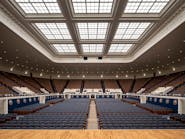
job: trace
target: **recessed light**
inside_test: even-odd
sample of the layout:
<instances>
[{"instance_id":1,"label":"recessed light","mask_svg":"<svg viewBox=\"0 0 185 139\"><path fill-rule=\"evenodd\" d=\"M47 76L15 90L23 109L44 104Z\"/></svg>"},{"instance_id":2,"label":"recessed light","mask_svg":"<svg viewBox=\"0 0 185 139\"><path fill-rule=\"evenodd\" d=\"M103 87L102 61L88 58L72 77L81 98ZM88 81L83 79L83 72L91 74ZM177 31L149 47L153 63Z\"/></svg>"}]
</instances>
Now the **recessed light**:
<instances>
[{"instance_id":1,"label":"recessed light","mask_svg":"<svg viewBox=\"0 0 185 139\"><path fill-rule=\"evenodd\" d=\"M116 75L116 79L117 78L120 76Z\"/></svg>"},{"instance_id":2,"label":"recessed light","mask_svg":"<svg viewBox=\"0 0 185 139\"><path fill-rule=\"evenodd\" d=\"M102 78L103 78L103 75L99 76Z\"/></svg>"},{"instance_id":3,"label":"recessed light","mask_svg":"<svg viewBox=\"0 0 185 139\"><path fill-rule=\"evenodd\" d=\"M57 75L58 78L60 78L60 75Z\"/></svg>"},{"instance_id":4,"label":"recessed light","mask_svg":"<svg viewBox=\"0 0 185 139\"><path fill-rule=\"evenodd\" d=\"M70 75L67 75L67 78L70 78Z\"/></svg>"},{"instance_id":5,"label":"recessed light","mask_svg":"<svg viewBox=\"0 0 185 139\"><path fill-rule=\"evenodd\" d=\"M3 44L4 43L1 39L1 44Z\"/></svg>"},{"instance_id":6,"label":"recessed light","mask_svg":"<svg viewBox=\"0 0 185 139\"><path fill-rule=\"evenodd\" d=\"M172 70L175 71L177 69L174 67L172 67Z\"/></svg>"},{"instance_id":7,"label":"recessed light","mask_svg":"<svg viewBox=\"0 0 185 139\"><path fill-rule=\"evenodd\" d=\"M43 73L40 73L40 76L43 76Z\"/></svg>"},{"instance_id":8,"label":"recessed light","mask_svg":"<svg viewBox=\"0 0 185 139\"><path fill-rule=\"evenodd\" d=\"M126 73L125 77L128 78L128 75Z\"/></svg>"},{"instance_id":9,"label":"recessed light","mask_svg":"<svg viewBox=\"0 0 185 139\"><path fill-rule=\"evenodd\" d=\"M11 66L10 71L13 71L14 69L14 67L12 67Z\"/></svg>"},{"instance_id":10,"label":"recessed light","mask_svg":"<svg viewBox=\"0 0 185 139\"><path fill-rule=\"evenodd\" d=\"M158 71L159 75L161 74L161 71Z\"/></svg>"},{"instance_id":11,"label":"recessed light","mask_svg":"<svg viewBox=\"0 0 185 139\"><path fill-rule=\"evenodd\" d=\"M23 73L27 75L28 73L28 71L26 71Z\"/></svg>"},{"instance_id":12,"label":"recessed light","mask_svg":"<svg viewBox=\"0 0 185 139\"><path fill-rule=\"evenodd\" d=\"M83 75L82 78L85 78L85 75Z\"/></svg>"},{"instance_id":13,"label":"recessed light","mask_svg":"<svg viewBox=\"0 0 185 139\"><path fill-rule=\"evenodd\" d=\"M143 75L145 78L146 74L146 73L144 73Z\"/></svg>"}]
</instances>

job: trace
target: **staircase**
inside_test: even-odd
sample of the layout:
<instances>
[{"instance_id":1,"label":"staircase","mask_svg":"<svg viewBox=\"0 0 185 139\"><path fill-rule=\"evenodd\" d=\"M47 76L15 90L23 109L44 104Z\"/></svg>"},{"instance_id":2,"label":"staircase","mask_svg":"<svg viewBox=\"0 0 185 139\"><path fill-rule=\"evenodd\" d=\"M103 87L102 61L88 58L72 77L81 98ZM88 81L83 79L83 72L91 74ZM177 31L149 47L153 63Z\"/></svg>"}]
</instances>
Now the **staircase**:
<instances>
[{"instance_id":1,"label":"staircase","mask_svg":"<svg viewBox=\"0 0 185 139\"><path fill-rule=\"evenodd\" d=\"M98 121L96 109L96 105L94 99L91 99L90 105L89 116L87 120L88 121L87 128L88 129L98 129Z\"/></svg>"}]
</instances>

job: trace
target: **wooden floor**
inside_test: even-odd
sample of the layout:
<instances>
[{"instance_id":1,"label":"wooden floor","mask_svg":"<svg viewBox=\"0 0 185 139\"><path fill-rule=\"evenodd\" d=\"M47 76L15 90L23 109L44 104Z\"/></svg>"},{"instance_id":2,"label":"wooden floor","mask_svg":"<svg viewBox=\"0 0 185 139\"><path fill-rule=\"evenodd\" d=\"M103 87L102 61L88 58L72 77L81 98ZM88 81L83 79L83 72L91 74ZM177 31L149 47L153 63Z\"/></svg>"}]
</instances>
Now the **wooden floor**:
<instances>
[{"instance_id":1,"label":"wooden floor","mask_svg":"<svg viewBox=\"0 0 185 139\"><path fill-rule=\"evenodd\" d=\"M0 130L0 139L185 139L185 130Z\"/></svg>"}]
</instances>

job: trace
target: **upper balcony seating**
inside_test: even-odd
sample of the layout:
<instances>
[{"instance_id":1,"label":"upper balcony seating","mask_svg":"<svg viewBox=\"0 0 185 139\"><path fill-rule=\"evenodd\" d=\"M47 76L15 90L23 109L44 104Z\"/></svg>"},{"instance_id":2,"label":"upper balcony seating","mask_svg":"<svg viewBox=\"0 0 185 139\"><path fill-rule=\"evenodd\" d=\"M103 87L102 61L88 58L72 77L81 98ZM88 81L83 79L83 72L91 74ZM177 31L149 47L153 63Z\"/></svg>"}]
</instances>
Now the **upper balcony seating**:
<instances>
[{"instance_id":1,"label":"upper balcony seating","mask_svg":"<svg viewBox=\"0 0 185 139\"><path fill-rule=\"evenodd\" d=\"M150 78L144 78L142 79L136 79L135 86L134 84L133 92L135 93L141 89L145 84L149 79L150 81Z\"/></svg>"},{"instance_id":2,"label":"upper balcony seating","mask_svg":"<svg viewBox=\"0 0 185 139\"><path fill-rule=\"evenodd\" d=\"M62 89L63 90L66 83L66 80L62 80L54 79L53 82L55 86L58 93L61 93Z\"/></svg>"},{"instance_id":3,"label":"upper balcony seating","mask_svg":"<svg viewBox=\"0 0 185 139\"><path fill-rule=\"evenodd\" d=\"M105 88L106 89L119 89L119 87L116 81L117 80L104 80Z\"/></svg>"},{"instance_id":4,"label":"upper balcony seating","mask_svg":"<svg viewBox=\"0 0 185 139\"><path fill-rule=\"evenodd\" d=\"M52 87L49 79L36 78L36 79L45 89L51 93L54 93L54 91Z\"/></svg>"},{"instance_id":5,"label":"upper balcony seating","mask_svg":"<svg viewBox=\"0 0 185 139\"><path fill-rule=\"evenodd\" d=\"M66 88L69 89L80 89L81 87L82 81L80 80L70 80Z\"/></svg>"},{"instance_id":6,"label":"upper balcony seating","mask_svg":"<svg viewBox=\"0 0 185 139\"><path fill-rule=\"evenodd\" d=\"M85 80L84 85L84 89L102 89L100 80Z\"/></svg>"},{"instance_id":7,"label":"upper balcony seating","mask_svg":"<svg viewBox=\"0 0 185 139\"><path fill-rule=\"evenodd\" d=\"M129 92L133 81L132 79L128 79L124 80L119 80L119 82L123 90L127 93Z\"/></svg>"}]
</instances>

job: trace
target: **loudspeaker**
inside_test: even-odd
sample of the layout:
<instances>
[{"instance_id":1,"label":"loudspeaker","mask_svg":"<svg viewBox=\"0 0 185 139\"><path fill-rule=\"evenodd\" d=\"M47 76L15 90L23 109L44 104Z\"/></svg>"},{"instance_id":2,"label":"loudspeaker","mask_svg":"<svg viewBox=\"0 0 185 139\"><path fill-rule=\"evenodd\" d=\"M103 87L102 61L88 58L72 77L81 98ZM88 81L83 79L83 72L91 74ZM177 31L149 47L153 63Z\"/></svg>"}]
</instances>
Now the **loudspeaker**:
<instances>
[{"instance_id":1,"label":"loudspeaker","mask_svg":"<svg viewBox=\"0 0 185 139\"><path fill-rule=\"evenodd\" d=\"M102 60L102 57L98 57L99 60Z\"/></svg>"},{"instance_id":2,"label":"loudspeaker","mask_svg":"<svg viewBox=\"0 0 185 139\"><path fill-rule=\"evenodd\" d=\"M88 57L84 57L84 60L88 60Z\"/></svg>"}]
</instances>

